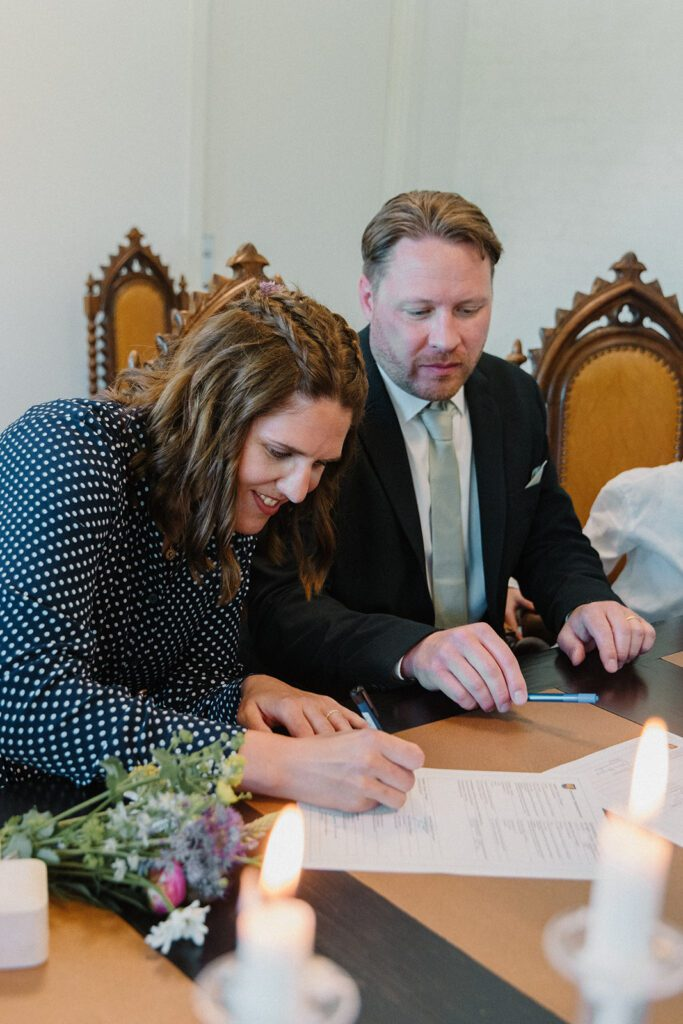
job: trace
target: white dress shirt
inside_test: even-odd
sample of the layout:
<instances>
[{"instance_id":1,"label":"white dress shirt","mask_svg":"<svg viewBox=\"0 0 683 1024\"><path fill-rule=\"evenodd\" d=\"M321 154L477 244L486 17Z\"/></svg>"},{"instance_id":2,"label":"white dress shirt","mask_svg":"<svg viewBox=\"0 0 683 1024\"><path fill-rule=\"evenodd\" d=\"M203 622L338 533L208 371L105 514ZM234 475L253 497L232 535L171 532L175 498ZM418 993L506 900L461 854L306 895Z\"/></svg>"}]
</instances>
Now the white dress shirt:
<instances>
[{"instance_id":1,"label":"white dress shirt","mask_svg":"<svg viewBox=\"0 0 683 1024\"><path fill-rule=\"evenodd\" d=\"M466 562L469 621L480 621L487 606L485 589L480 517L475 467L472 457L472 429L463 388L451 400L457 411L453 418L453 441L459 467L462 519ZM429 435L419 415L430 402L401 390L379 367L402 432L408 457L419 514L425 557L426 575L431 595L433 592L432 573L431 502L429 480Z\"/></svg>"},{"instance_id":2,"label":"white dress shirt","mask_svg":"<svg viewBox=\"0 0 683 1024\"><path fill-rule=\"evenodd\" d=\"M620 474L605 485L595 500L584 532L601 557L606 574L610 571L622 555L627 554L627 563L612 587L628 606L648 621L655 621L683 614L683 463L675 462L663 466L633 469Z\"/></svg>"}]
</instances>

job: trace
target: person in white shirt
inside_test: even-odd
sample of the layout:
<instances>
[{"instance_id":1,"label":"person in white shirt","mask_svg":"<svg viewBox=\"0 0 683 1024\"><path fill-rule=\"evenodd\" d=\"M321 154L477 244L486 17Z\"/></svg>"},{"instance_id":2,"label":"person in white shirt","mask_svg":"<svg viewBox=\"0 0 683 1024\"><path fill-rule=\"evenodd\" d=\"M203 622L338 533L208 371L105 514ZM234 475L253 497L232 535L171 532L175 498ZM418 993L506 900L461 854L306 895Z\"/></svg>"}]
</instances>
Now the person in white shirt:
<instances>
[{"instance_id":1,"label":"person in white shirt","mask_svg":"<svg viewBox=\"0 0 683 1024\"><path fill-rule=\"evenodd\" d=\"M613 583L613 589L634 612L651 623L683 614L683 463L679 461L665 465L628 470L615 477L602 488L593 505L584 532L600 556L606 573L610 573L623 555L627 556L626 565Z\"/></svg>"}]
</instances>

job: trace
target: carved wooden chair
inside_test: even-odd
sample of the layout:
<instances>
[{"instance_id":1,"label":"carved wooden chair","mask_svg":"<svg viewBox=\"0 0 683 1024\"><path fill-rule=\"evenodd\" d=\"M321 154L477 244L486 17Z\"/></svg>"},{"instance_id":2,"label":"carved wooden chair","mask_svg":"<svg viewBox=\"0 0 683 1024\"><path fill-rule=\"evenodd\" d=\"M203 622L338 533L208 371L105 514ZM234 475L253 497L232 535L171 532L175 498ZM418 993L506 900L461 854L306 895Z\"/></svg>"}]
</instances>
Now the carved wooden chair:
<instances>
[{"instance_id":1,"label":"carved wooden chair","mask_svg":"<svg viewBox=\"0 0 683 1024\"><path fill-rule=\"evenodd\" d=\"M547 401L549 442L562 484L571 496L580 521L584 524L596 495L606 482L626 469L663 464L683 456L683 319L676 296L665 297L657 280L645 283L641 276L646 268L633 253L628 253L613 265L615 281L596 279L589 294L576 293L571 310L558 309L555 327L541 330L542 347L530 351L534 373Z\"/></svg>"},{"instance_id":2,"label":"carved wooden chair","mask_svg":"<svg viewBox=\"0 0 683 1024\"><path fill-rule=\"evenodd\" d=\"M167 345L170 339L178 337L208 317L221 310L254 280L268 280L263 270L269 261L250 243L243 244L227 262L232 271L232 278L214 274L209 290L188 295L185 278L181 276L177 291L163 263L142 241L143 235L134 227L128 234L129 245L122 246L106 267L100 280L88 277L85 304L88 327L90 393L94 394L111 383L121 369L153 360Z\"/></svg>"},{"instance_id":3,"label":"carved wooden chair","mask_svg":"<svg viewBox=\"0 0 683 1024\"><path fill-rule=\"evenodd\" d=\"M157 338L157 345L163 349L169 341L182 336L211 316L221 311L254 281L270 281L263 269L270 264L265 257L261 255L253 244L246 243L239 247L234 255L225 264L232 269L232 278L215 274L207 291L197 291L192 293L187 308L178 308L173 313L171 331ZM282 284L282 278L276 275L274 280Z\"/></svg>"},{"instance_id":4,"label":"carved wooden chair","mask_svg":"<svg viewBox=\"0 0 683 1024\"><path fill-rule=\"evenodd\" d=\"M136 358L143 361L156 357L156 335L171 330L173 309L188 307L185 278L181 276L177 291L167 268L150 248L142 243L143 235L136 227L127 234L128 244L121 245L107 265L101 267L102 277L96 280L91 274L87 280L84 304L88 325L89 379L90 394L94 394L111 383L118 372Z\"/></svg>"}]
</instances>

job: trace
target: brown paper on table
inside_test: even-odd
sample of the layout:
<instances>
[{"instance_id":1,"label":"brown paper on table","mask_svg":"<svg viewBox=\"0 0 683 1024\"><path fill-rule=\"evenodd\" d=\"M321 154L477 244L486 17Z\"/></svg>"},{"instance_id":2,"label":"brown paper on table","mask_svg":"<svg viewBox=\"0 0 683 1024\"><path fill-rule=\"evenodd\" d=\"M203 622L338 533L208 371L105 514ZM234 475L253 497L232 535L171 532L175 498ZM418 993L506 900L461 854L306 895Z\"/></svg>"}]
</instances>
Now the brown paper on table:
<instances>
[{"instance_id":1,"label":"brown paper on table","mask_svg":"<svg viewBox=\"0 0 683 1024\"><path fill-rule=\"evenodd\" d=\"M578 881L353 872L359 880L566 1021L576 1020L576 992L547 962L541 946L543 927L552 916L587 903L590 883ZM639 726L593 706L573 704L529 704L506 715L469 713L400 733L424 748L427 768L540 772L640 735ZM675 847L665 917L683 927L683 849ZM656 1005L651 1018L653 1024L679 1024L683 1019L683 995Z\"/></svg>"},{"instance_id":2,"label":"brown paper on table","mask_svg":"<svg viewBox=\"0 0 683 1024\"><path fill-rule=\"evenodd\" d=\"M171 962L149 947L135 930L113 913L77 902L51 901L49 910L50 928L49 958L46 964L30 969L0 971L0 1020L5 1024L118 1024L188 1024L195 1020L192 1010L192 983Z\"/></svg>"},{"instance_id":3,"label":"brown paper on table","mask_svg":"<svg viewBox=\"0 0 683 1024\"><path fill-rule=\"evenodd\" d=\"M662 660L665 660L680 667L683 667L683 651L679 652L676 652L662 657Z\"/></svg>"}]
</instances>

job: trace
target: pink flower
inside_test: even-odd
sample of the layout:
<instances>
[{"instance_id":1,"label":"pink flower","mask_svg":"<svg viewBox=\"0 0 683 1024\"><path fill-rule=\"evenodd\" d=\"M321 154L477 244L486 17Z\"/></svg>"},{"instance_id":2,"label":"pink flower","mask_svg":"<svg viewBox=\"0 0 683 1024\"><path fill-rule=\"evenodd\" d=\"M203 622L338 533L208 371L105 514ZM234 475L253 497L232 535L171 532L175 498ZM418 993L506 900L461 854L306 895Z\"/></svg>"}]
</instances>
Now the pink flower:
<instances>
[{"instance_id":1,"label":"pink flower","mask_svg":"<svg viewBox=\"0 0 683 1024\"><path fill-rule=\"evenodd\" d=\"M285 290L284 286L278 281L267 280L265 281L260 281L258 286L262 295L268 296L275 294L283 293Z\"/></svg>"},{"instance_id":2,"label":"pink flower","mask_svg":"<svg viewBox=\"0 0 683 1024\"><path fill-rule=\"evenodd\" d=\"M155 884L164 894L174 907L179 906L185 898L187 890L186 878L179 862L173 861L170 865L162 869L153 869L149 875L149 880ZM160 916L168 914L170 909L160 894L150 889L147 894L152 911Z\"/></svg>"}]
</instances>

